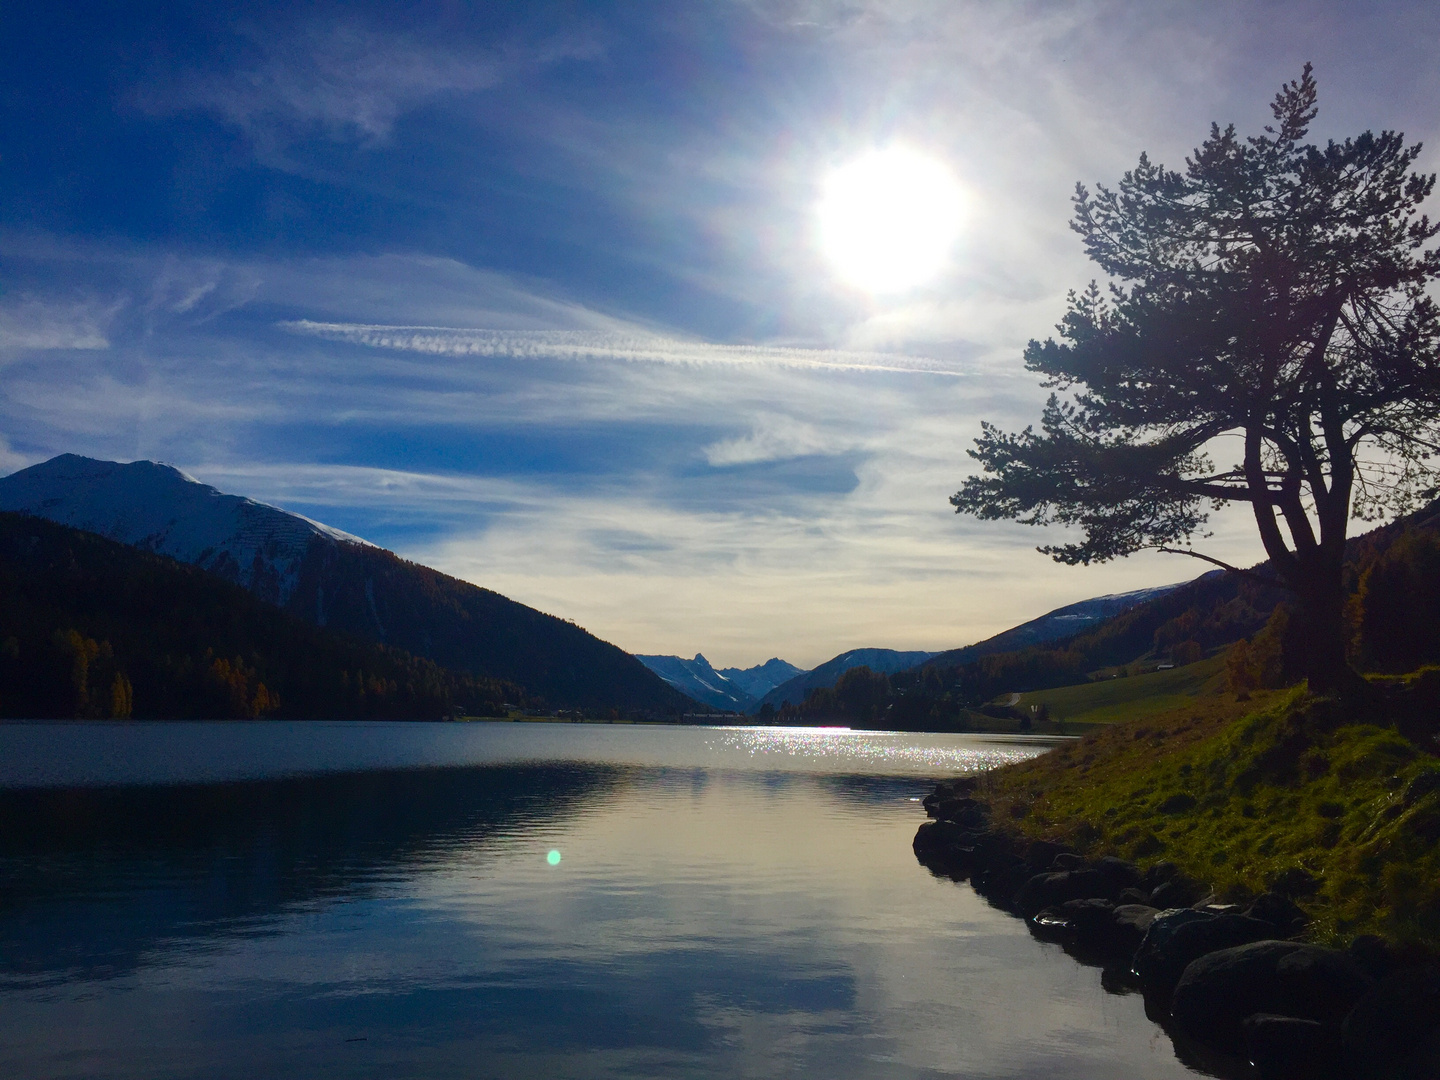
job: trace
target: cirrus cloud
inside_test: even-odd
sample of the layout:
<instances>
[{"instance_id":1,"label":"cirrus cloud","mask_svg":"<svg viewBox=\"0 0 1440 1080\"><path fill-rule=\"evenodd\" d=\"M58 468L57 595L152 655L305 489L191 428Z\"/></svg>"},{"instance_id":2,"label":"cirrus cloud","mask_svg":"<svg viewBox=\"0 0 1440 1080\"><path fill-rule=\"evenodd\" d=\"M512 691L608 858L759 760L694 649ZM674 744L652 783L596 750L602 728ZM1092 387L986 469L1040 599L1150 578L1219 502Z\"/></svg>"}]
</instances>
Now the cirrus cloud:
<instances>
[{"instance_id":1,"label":"cirrus cloud","mask_svg":"<svg viewBox=\"0 0 1440 1080\"><path fill-rule=\"evenodd\" d=\"M436 355L577 360L609 360L691 365L732 364L867 371L905 372L957 376L968 374L940 361L909 355L768 345L726 345L654 335L597 331L516 331L416 326L389 326L290 320L278 324L290 332L363 346Z\"/></svg>"}]
</instances>

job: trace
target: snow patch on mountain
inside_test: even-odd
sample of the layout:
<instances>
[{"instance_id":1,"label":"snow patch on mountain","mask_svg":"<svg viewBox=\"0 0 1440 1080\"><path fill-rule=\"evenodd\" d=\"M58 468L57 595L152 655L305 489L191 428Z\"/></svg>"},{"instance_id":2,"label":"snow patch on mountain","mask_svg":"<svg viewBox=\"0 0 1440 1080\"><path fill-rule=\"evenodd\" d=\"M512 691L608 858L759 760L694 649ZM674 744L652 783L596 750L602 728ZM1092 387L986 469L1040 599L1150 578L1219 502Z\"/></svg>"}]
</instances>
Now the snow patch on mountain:
<instances>
[{"instance_id":1,"label":"snow patch on mountain","mask_svg":"<svg viewBox=\"0 0 1440 1080\"><path fill-rule=\"evenodd\" d=\"M268 601L283 605L296 587L301 562L314 540L371 546L367 541L300 515L240 496L225 494L169 465L144 460L124 464L65 454L0 479L0 510L31 514L202 567L238 583Z\"/></svg>"},{"instance_id":2,"label":"snow patch on mountain","mask_svg":"<svg viewBox=\"0 0 1440 1080\"><path fill-rule=\"evenodd\" d=\"M713 708L728 711L743 711L753 699L750 695L716 671L702 654L698 654L691 660L669 655L636 655L638 660L672 687Z\"/></svg>"},{"instance_id":3,"label":"snow patch on mountain","mask_svg":"<svg viewBox=\"0 0 1440 1080\"><path fill-rule=\"evenodd\" d=\"M758 700L775 687L799 675L804 674L805 670L778 658L773 658L762 664L745 669L731 668L719 669L719 674Z\"/></svg>"}]
</instances>

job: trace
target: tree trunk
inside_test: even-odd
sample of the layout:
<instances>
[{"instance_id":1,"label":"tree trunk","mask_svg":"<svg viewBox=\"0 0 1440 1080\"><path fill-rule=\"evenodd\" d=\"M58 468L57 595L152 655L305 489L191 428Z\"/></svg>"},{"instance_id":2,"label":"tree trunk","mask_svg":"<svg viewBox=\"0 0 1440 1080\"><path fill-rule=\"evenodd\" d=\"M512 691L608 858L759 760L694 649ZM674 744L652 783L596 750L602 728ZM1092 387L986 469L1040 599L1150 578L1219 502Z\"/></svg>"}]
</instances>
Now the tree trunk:
<instances>
[{"instance_id":1,"label":"tree trunk","mask_svg":"<svg viewBox=\"0 0 1440 1080\"><path fill-rule=\"evenodd\" d=\"M1293 640L1299 653L1295 660L1300 673L1304 675L1312 692L1324 694L1339 693L1348 695L1364 685L1364 681L1347 663L1348 630L1345 619L1345 597L1343 589L1343 563L1327 558L1318 552L1299 566L1293 586L1296 595L1297 609L1292 625Z\"/></svg>"}]
</instances>

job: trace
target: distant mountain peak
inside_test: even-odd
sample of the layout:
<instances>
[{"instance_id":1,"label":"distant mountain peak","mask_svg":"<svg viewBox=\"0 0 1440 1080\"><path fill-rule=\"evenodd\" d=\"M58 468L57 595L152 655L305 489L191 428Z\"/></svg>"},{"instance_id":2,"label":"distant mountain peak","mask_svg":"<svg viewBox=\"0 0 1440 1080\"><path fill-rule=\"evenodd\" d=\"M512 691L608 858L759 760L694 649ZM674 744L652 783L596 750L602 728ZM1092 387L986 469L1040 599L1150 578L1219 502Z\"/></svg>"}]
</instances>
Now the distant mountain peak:
<instances>
[{"instance_id":1,"label":"distant mountain peak","mask_svg":"<svg viewBox=\"0 0 1440 1080\"><path fill-rule=\"evenodd\" d=\"M239 584L267 600L284 606L296 587L301 563L314 536L341 543L371 546L368 541L300 515L246 497L224 493L173 466L148 460L121 463L63 454L0 479L0 510L27 513L199 566Z\"/></svg>"},{"instance_id":2,"label":"distant mountain peak","mask_svg":"<svg viewBox=\"0 0 1440 1080\"><path fill-rule=\"evenodd\" d=\"M715 671L703 654L697 652L694 658L689 660L673 655L636 655L638 660L672 687L713 708L729 711L741 711L749 705L750 697L744 690L732 684L720 673Z\"/></svg>"},{"instance_id":3,"label":"distant mountain peak","mask_svg":"<svg viewBox=\"0 0 1440 1080\"><path fill-rule=\"evenodd\" d=\"M730 668L721 669L719 673L748 694L757 702L775 687L802 674L806 671L775 656L763 663L746 669Z\"/></svg>"},{"instance_id":4,"label":"distant mountain peak","mask_svg":"<svg viewBox=\"0 0 1440 1080\"><path fill-rule=\"evenodd\" d=\"M778 658L772 658L763 664L746 669L728 668L716 671L703 654L697 652L692 660L670 655L638 655L638 659L673 687L714 708L732 711L746 711L773 687L804 671Z\"/></svg>"}]
</instances>

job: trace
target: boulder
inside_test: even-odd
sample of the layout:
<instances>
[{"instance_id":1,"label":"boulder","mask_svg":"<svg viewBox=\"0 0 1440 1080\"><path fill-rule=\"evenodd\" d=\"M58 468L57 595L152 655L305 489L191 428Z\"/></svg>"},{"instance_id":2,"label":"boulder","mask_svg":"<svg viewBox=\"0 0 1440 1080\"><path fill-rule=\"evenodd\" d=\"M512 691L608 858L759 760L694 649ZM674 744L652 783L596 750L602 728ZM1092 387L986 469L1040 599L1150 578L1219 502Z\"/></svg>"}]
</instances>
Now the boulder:
<instances>
[{"instance_id":1,"label":"boulder","mask_svg":"<svg viewBox=\"0 0 1440 1080\"><path fill-rule=\"evenodd\" d=\"M996 906L1007 909L1011 908L1016 894L1032 875L1031 869L1021 857L1008 853L998 853L989 857L983 866L972 875L972 884L975 890Z\"/></svg>"},{"instance_id":2,"label":"boulder","mask_svg":"<svg viewBox=\"0 0 1440 1080\"><path fill-rule=\"evenodd\" d=\"M978 786L980 777L973 775L952 778L938 782L936 786L936 794L940 797L948 797L970 795L975 791Z\"/></svg>"},{"instance_id":3,"label":"boulder","mask_svg":"<svg viewBox=\"0 0 1440 1080\"><path fill-rule=\"evenodd\" d=\"M922 804L930 816L934 817L934 809L942 801L959 797L964 797L972 795L979 781L974 777L962 777L939 782L933 792L922 800Z\"/></svg>"},{"instance_id":4,"label":"boulder","mask_svg":"<svg viewBox=\"0 0 1440 1080\"><path fill-rule=\"evenodd\" d=\"M971 829L953 822L941 821L928 821L919 825L912 846L919 862L933 871L953 876L969 874L997 855L1009 850L1008 840L1003 835L983 830Z\"/></svg>"},{"instance_id":5,"label":"boulder","mask_svg":"<svg viewBox=\"0 0 1440 1080\"><path fill-rule=\"evenodd\" d=\"M987 827L990 819L990 808L987 804L968 797L954 797L939 800L926 808L927 812L935 819L944 822L951 822L973 829L983 829Z\"/></svg>"},{"instance_id":6,"label":"boulder","mask_svg":"<svg viewBox=\"0 0 1440 1080\"><path fill-rule=\"evenodd\" d=\"M1112 924L1112 945L1116 950L1130 956L1134 955L1160 911L1152 906L1141 904L1119 904L1114 908Z\"/></svg>"},{"instance_id":7,"label":"boulder","mask_svg":"<svg viewBox=\"0 0 1440 1080\"><path fill-rule=\"evenodd\" d=\"M1221 902L1212 894L1191 907L1217 915L1232 914L1245 914L1245 906L1237 903L1227 903Z\"/></svg>"},{"instance_id":8,"label":"boulder","mask_svg":"<svg viewBox=\"0 0 1440 1080\"><path fill-rule=\"evenodd\" d=\"M1440 967L1429 966L1396 970L1379 981L1358 1000L1342 1025L1344 1056L1349 1076L1357 1080L1418 1080L1440 1076Z\"/></svg>"},{"instance_id":9,"label":"boulder","mask_svg":"<svg viewBox=\"0 0 1440 1080\"><path fill-rule=\"evenodd\" d=\"M1035 840L1030 843L1025 852L1025 861L1036 873L1051 869L1053 863L1059 855L1074 854L1073 850L1067 846L1059 843L1043 840Z\"/></svg>"},{"instance_id":10,"label":"boulder","mask_svg":"<svg viewBox=\"0 0 1440 1080\"><path fill-rule=\"evenodd\" d=\"M1161 884L1167 882L1179 874L1179 866L1171 861L1165 860L1153 864L1145 870L1143 884L1145 888L1153 890Z\"/></svg>"},{"instance_id":11,"label":"boulder","mask_svg":"<svg viewBox=\"0 0 1440 1080\"><path fill-rule=\"evenodd\" d=\"M1020 887L1015 897L1014 904L1019 913L1028 918L1048 907L1058 906L1070 900L1097 898L1112 900L1117 891L1107 876L1099 870L1083 869L1046 873L1033 876Z\"/></svg>"},{"instance_id":12,"label":"boulder","mask_svg":"<svg viewBox=\"0 0 1440 1080\"><path fill-rule=\"evenodd\" d=\"M1258 1071L1260 1080L1340 1080L1340 1066L1339 1042L1333 1029L1313 1020L1259 1013L1242 1020L1242 1033L1246 1054Z\"/></svg>"},{"instance_id":13,"label":"boulder","mask_svg":"<svg viewBox=\"0 0 1440 1080\"><path fill-rule=\"evenodd\" d=\"M1104 938L1114 917L1114 904L1100 898L1087 898L1068 901L1059 905L1046 908L1031 918L1032 925L1048 931L1051 936L1064 936L1082 943L1088 943Z\"/></svg>"},{"instance_id":14,"label":"boulder","mask_svg":"<svg viewBox=\"0 0 1440 1080\"><path fill-rule=\"evenodd\" d=\"M1176 1024L1190 1036L1233 1052L1245 1050L1243 1021L1253 1014L1264 1013L1315 1021L1337 1033L1348 1012L1372 984L1368 975L1343 951L1294 942L1262 940L1209 952L1188 964L1171 997L1171 1013ZM1196 927L1217 925L1225 916L1206 924L1191 924Z\"/></svg>"},{"instance_id":15,"label":"boulder","mask_svg":"<svg viewBox=\"0 0 1440 1080\"><path fill-rule=\"evenodd\" d=\"M1128 887L1137 887L1143 882L1143 876L1138 866L1113 856L1105 856L1092 865L1113 882L1117 892Z\"/></svg>"},{"instance_id":16,"label":"boulder","mask_svg":"<svg viewBox=\"0 0 1440 1080\"><path fill-rule=\"evenodd\" d=\"M941 853L958 846L969 831L952 823L933 821L922 822L911 845L917 855L931 855Z\"/></svg>"},{"instance_id":17,"label":"boulder","mask_svg":"<svg viewBox=\"0 0 1440 1080\"><path fill-rule=\"evenodd\" d=\"M1029 921L1039 936L1064 940L1085 951L1128 956L1132 955L1158 911L1143 905L1115 905L1101 898L1087 898L1068 901L1042 910Z\"/></svg>"},{"instance_id":18,"label":"boulder","mask_svg":"<svg viewBox=\"0 0 1440 1080\"><path fill-rule=\"evenodd\" d=\"M1057 854L1048 866L1039 867L1040 871L1058 872L1078 870L1086 868L1086 860L1076 852L1068 851Z\"/></svg>"},{"instance_id":19,"label":"boulder","mask_svg":"<svg viewBox=\"0 0 1440 1080\"><path fill-rule=\"evenodd\" d=\"M1269 892L1258 897L1243 911L1248 916L1268 923L1274 927L1276 932L1273 936L1287 938L1299 934L1308 923L1308 917L1289 897L1281 893Z\"/></svg>"},{"instance_id":20,"label":"boulder","mask_svg":"<svg viewBox=\"0 0 1440 1080\"><path fill-rule=\"evenodd\" d=\"M1176 875L1158 884L1152 889L1147 901L1150 905L1161 909L1189 907L1201 898L1204 892L1202 888L1182 876Z\"/></svg>"},{"instance_id":21,"label":"boulder","mask_svg":"<svg viewBox=\"0 0 1440 1080\"><path fill-rule=\"evenodd\" d=\"M1194 909L1181 909L1192 913L1188 916L1167 912L1156 918L1136 954L1134 968L1145 992L1163 1003L1169 1000L1172 991L1191 962L1209 953L1273 937L1274 929L1270 924L1238 914L1220 914Z\"/></svg>"},{"instance_id":22,"label":"boulder","mask_svg":"<svg viewBox=\"0 0 1440 1080\"><path fill-rule=\"evenodd\" d=\"M1134 972L1143 982L1150 967L1158 956L1166 947L1169 940L1179 928L1191 922L1213 919L1214 915L1189 908L1163 909L1153 918L1135 958Z\"/></svg>"}]
</instances>

